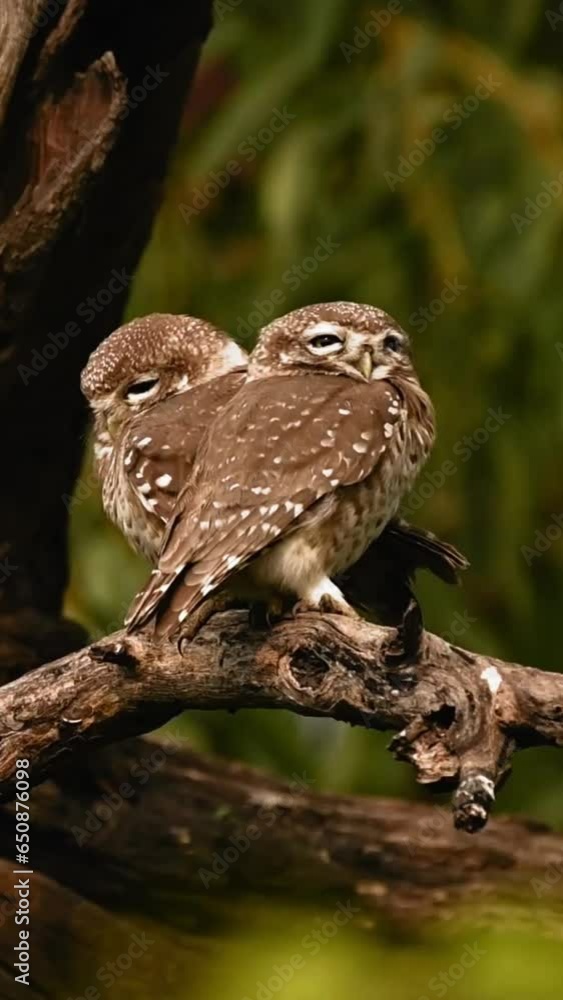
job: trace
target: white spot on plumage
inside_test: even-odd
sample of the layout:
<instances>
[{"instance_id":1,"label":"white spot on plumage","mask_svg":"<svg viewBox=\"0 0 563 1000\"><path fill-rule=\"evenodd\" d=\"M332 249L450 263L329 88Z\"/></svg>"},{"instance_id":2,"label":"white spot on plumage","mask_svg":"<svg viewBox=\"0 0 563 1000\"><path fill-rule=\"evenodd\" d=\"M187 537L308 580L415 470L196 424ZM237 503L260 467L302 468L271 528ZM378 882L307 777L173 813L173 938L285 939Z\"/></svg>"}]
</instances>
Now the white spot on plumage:
<instances>
[{"instance_id":1,"label":"white spot on plumage","mask_svg":"<svg viewBox=\"0 0 563 1000\"><path fill-rule=\"evenodd\" d=\"M384 422L384 435L386 438L390 438L392 436L393 432L393 425L390 423L386 422L385 424Z\"/></svg>"},{"instance_id":2,"label":"white spot on plumage","mask_svg":"<svg viewBox=\"0 0 563 1000\"><path fill-rule=\"evenodd\" d=\"M172 477L169 473L165 473L156 479L156 485L163 488L167 487L172 481Z\"/></svg>"},{"instance_id":3,"label":"white spot on plumage","mask_svg":"<svg viewBox=\"0 0 563 1000\"><path fill-rule=\"evenodd\" d=\"M367 443L363 441L353 443L353 450L359 454L363 454L367 453L368 449Z\"/></svg>"},{"instance_id":4,"label":"white spot on plumage","mask_svg":"<svg viewBox=\"0 0 563 1000\"><path fill-rule=\"evenodd\" d=\"M138 446L139 448L143 448L149 445L152 441L152 437L148 436L146 436L138 442Z\"/></svg>"},{"instance_id":5,"label":"white spot on plumage","mask_svg":"<svg viewBox=\"0 0 563 1000\"><path fill-rule=\"evenodd\" d=\"M325 477L330 478L333 474L335 469L331 468L327 468L322 470L322 473Z\"/></svg>"}]
</instances>

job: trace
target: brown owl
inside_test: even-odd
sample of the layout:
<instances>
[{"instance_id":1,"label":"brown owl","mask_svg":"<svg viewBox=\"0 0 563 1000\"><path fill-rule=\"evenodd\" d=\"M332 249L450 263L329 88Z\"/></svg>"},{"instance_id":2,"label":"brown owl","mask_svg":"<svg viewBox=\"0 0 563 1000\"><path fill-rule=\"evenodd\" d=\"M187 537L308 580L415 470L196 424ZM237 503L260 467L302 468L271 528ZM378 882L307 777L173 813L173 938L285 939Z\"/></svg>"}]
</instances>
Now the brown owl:
<instances>
[{"instance_id":1,"label":"brown owl","mask_svg":"<svg viewBox=\"0 0 563 1000\"><path fill-rule=\"evenodd\" d=\"M434 410L413 369L407 336L387 314L371 306L340 302L302 308L266 326L251 357L246 381L212 424L198 452L191 478L180 496L168 529L156 572L132 609L128 628L139 627L156 614L157 632L171 635L206 598L228 583L229 591L247 600L297 600L302 608L321 608L350 614L350 606L332 579L356 562L396 514L402 497L409 489L434 443Z\"/></svg>"},{"instance_id":2,"label":"brown owl","mask_svg":"<svg viewBox=\"0 0 563 1000\"><path fill-rule=\"evenodd\" d=\"M153 314L132 321L113 332L92 354L82 374L81 387L94 413L94 450L96 469L101 482L104 509L135 549L154 563L178 493L188 479L198 443L222 405L231 397L244 378L247 355L233 340L209 323L189 316Z\"/></svg>"}]
</instances>

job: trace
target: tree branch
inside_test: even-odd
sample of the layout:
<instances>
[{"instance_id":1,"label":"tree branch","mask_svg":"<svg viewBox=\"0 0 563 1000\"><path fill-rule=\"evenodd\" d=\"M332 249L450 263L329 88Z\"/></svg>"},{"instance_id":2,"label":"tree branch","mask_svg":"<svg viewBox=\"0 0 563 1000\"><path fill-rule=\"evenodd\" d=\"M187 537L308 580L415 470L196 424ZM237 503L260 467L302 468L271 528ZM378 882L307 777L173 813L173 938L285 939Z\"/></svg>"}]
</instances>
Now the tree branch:
<instances>
[{"instance_id":1,"label":"tree branch","mask_svg":"<svg viewBox=\"0 0 563 1000\"><path fill-rule=\"evenodd\" d=\"M147 634L128 636L121 632L24 676L0 690L0 792L6 797L12 791L17 758L28 758L36 782L62 754L83 749L89 744L104 744L154 728L184 709L251 708L288 709L308 716L326 716L369 728L398 730L390 746L396 757L414 765L419 783L454 789L453 806L455 825L473 833L486 823L498 785L506 778L512 753L531 745L563 743L563 677L470 653L426 632L420 661L408 666L390 667L383 656L389 630L361 621L332 616L303 615L281 623L269 633L248 631L245 613L232 612L215 616L192 644L157 643Z\"/></svg>"}]
</instances>

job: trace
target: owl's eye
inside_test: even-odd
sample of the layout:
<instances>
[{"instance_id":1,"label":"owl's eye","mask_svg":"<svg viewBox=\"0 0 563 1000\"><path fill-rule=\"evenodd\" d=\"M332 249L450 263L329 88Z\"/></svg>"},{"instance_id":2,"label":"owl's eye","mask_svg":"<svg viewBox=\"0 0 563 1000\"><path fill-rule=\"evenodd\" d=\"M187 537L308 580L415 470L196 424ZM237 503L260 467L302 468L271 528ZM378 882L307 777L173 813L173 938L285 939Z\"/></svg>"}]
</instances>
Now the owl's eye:
<instances>
[{"instance_id":1,"label":"owl's eye","mask_svg":"<svg viewBox=\"0 0 563 1000\"><path fill-rule=\"evenodd\" d=\"M402 340L399 336L395 335L389 335L384 338L383 345L385 349L394 352L398 352L402 350L404 345Z\"/></svg>"},{"instance_id":2,"label":"owl's eye","mask_svg":"<svg viewBox=\"0 0 563 1000\"><path fill-rule=\"evenodd\" d=\"M157 390L160 380L158 376L143 379L129 385L126 391L125 397L127 402L134 403L142 401L151 397Z\"/></svg>"},{"instance_id":3,"label":"owl's eye","mask_svg":"<svg viewBox=\"0 0 563 1000\"><path fill-rule=\"evenodd\" d=\"M327 355L336 353L342 349L343 343L342 339L338 334L332 333L321 333L312 338L309 342L308 347L315 353L321 355Z\"/></svg>"},{"instance_id":4,"label":"owl's eye","mask_svg":"<svg viewBox=\"0 0 563 1000\"><path fill-rule=\"evenodd\" d=\"M330 346L339 344L341 343L340 338L335 335L327 334L323 334L325 335L320 335L314 338L311 343L314 347L318 347L322 348Z\"/></svg>"}]
</instances>

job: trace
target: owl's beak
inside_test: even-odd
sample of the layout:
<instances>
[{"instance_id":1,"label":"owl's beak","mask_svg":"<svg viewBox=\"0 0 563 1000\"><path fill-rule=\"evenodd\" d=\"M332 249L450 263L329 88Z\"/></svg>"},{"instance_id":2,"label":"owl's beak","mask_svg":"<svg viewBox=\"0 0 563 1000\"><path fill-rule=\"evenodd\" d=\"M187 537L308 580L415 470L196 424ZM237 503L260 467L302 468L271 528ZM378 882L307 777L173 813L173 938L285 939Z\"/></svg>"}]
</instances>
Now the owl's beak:
<instances>
[{"instance_id":1,"label":"owl's beak","mask_svg":"<svg viewBox=\"0 0 563 1000\"><path fill-rule=\"evenodd\" d=\"M373 369L373 359L370 351L368 350L361 355L358 365L358 369L363 376L369 381L371 377Z\"/></svg>"}]
</instances>

